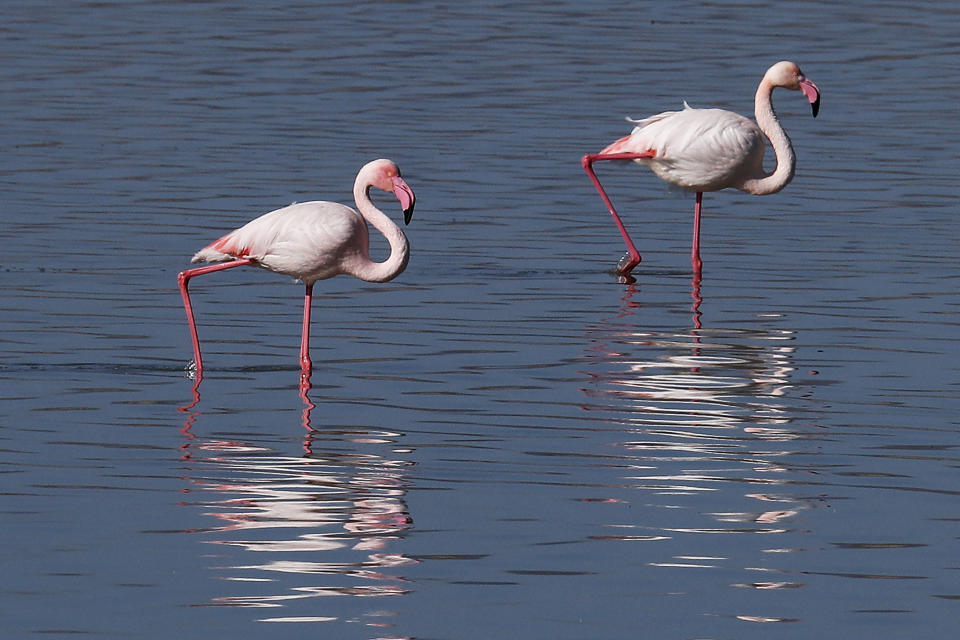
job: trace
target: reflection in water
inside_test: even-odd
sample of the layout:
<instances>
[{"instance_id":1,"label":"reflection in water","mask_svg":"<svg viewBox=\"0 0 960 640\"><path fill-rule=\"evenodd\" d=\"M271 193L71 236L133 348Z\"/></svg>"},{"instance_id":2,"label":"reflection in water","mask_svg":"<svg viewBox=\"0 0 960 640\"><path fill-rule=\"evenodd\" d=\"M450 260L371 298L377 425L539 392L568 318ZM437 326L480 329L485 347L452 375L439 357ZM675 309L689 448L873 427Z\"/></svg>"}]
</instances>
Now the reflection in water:
<instances>
[{"instance_id":1,"label":"reflection in water","mask_svg":"<svg viewBox=\"0 0 960 640\"><path fill-rule=\"evenodd\" d=\"M200 401L199 387L202 381L202 376L192 375L193 383L191 389L191 400L188 404L178 408L179 412L186 414L183 428L179 430L187 439L181 447L185 459L190 458L189 442L196 437L191 430L194 423L202 413L194 409Z\"/></svg>"},{"instance_id":2,"label":"reflection in water","mask_svg":"<svg viewBox=\"0 0 960 640\"><path fill-rule=\"evenodd\" d=\"M642 331L624 324L623 320L638 311L630 299L636 291L631 289L625 297L623 311L616 317L620 328L602 327L592 349L592 357L614 367L610 370L589 373L594 384L583 392L594 399L617 401L613 404L604 404L602 408L615 410L626 425L677 427L727 431L733 429L755 434L790 438L790 432L772 427L790 422L790 417L777 401L790 387L790 381L793 332L788 330L711 330L700 327L699 301L694 308L695 328L682 332ZM700 438L693 432L682 436L692 442L685 445L696 448ZM709 447L723 446L714 437L703 442ZM656 433L645 427L643 433Z\"/></svg>"},{"instance_id":3,"label":"reflection in water","mask_svg":"<svg viewBox=\"0 0 960 640\"><path fill-rule=\"evenodd\" d=\"M191 432L202 413L196 409L200 401L199 379L194 382L192 402L185 406L183 459L191 463L187 470L190 497L182 504L199 508L215 522L207 528L190 532L225 550L212 556L227 563L215 567L223 580L250 587L255 593L212 596L209 605L247 607L293 607L323 596L349 596L368 597L404 595L411 590L397 568L416 563L414 559L389 551L390 542L401 537L412 523L405 501L408 461L383 454L405 452L395 446L402 434L388 430L360 427L314 430L309 423L315 406L309 398L309 376L301 379L300 396L305 404L301 420L307 431L303 445L304 457L282 457L266 447L243 441L203 439ZM339 619L335 616L317 615L317 605L305 606L308 614L261 618L265 622L326 622ZM374 627L393 626L383 621L395 614L378 610L364 614L364 624Z\"/></svg>"},{"instance_id":4,"label":"reflection in water","mask_svg":"<svg viewBox=\"0 0 960 640\"><path fill-rule=\"evenodd\" d=\"M693 273L692 282L691 293L693 301L691 308L693 316L693 328L697 330L702 329L700 305L702 304L701 286L702 278L702 272L699 268Z\"/></svg>"},{"instance_id":5,"label":"reflection in water","mask_svg":"<svg viewBox=\"0 0 960 640\"><path fill-rule=\"evenodd\" d=\"M668 541L680 536L712 534L740 535L797 533L798 513L821 505L820 498L790 493L798 475L810 472L793 455L812 436L794 426L797 419L796 401L790 399L794 332L788 329L715 329L703 327L699 273L692 280L692 328L676 331L643 330L642 308L635 286L628 287L618 316L589 330L593 341L589 356L590 385L582 390L589 400L584 409L609 416L629 436L617 445L627 454L622 483L631 489L641 490L663 510L662 521L650 521L659 512L646 510L643 523L609 525L625 533L608 539ZM724 566L735 560L720 554L705 556L676 555L648 565L681 569ZM730 585L755 589L787 589L803 585L778 579ZM719 503L736 506L738 486L742 489L742 511L711 511L709 495L725 492ZM777 548L764 538L762 551L764 565L779 553L791 553L798 549ZM744 571L779 572L773 567L741 566Z\"/></svg>"}]
</instances>

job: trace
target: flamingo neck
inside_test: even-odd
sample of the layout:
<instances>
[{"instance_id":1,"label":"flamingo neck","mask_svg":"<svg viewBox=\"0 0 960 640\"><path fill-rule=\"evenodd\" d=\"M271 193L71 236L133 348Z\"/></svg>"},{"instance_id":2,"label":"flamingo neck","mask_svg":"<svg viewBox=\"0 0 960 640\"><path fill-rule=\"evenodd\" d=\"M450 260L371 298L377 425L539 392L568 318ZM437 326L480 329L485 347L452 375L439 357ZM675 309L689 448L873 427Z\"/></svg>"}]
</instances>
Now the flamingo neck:
<instances>
[{"instance_id":1,"label":"flamingo neck","mask_svg":"<svg viewBox=\"0 0 960 640\"><path fill-rule=\"evenodd\" d=\"M755 118L760 129L770 141L776 156L776 169L771 173L748 179L743 184L741 189L752 194L763 195L775 193L783 189L793 179L796 163L796 157L790 139L780 124L772 104L772 93L775 86L765 77L758 88L755 98Z\"/></svg>"},{"instance_id":2,"label":"flamingo neck","mask_svg":"<svg viewBox=\"0 0 960 640\"><path fill-rule=\"evenodd\" d=\"M384 235L390 245L390 255L384 262L375 262L369 259L369 255L364 255L356 269L354 275L364 280L372 282L385 282L391 280L404 271L409 259L409 243L402 230L386 215L376 207L369 196L370 184L358 177L354 190L354 197L359 212L370 224Z\"/></svg>"}]
</instances>

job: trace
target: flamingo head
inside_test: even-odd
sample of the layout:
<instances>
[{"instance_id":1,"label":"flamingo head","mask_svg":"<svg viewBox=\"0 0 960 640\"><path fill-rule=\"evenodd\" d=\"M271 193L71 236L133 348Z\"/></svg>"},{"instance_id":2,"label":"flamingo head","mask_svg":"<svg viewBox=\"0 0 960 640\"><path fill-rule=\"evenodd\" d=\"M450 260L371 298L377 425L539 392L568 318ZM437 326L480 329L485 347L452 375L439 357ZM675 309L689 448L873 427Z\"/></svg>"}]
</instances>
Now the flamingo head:
<instances>
[{"instance_id":1,"label":"flamingo head","mask_svg":"<svg viewBox=\"0 0 960 640\"><path fill-rule=\"evenodd\" d=\"M820 92L818 87L802 73L798 65L789 61L781 61L770 67L763 78L773 86L802 91L811 104L814 118L818 115L820 103Z\"/></svg>"},{"instance_id":2,"label":"flamingo head","mask_svg":"<svg viewBox=\"0 0 960 640\"><path fill-rule=\"evenodd\" d=\"M386 159L378 159L367 164L361 171L360 176L366 175L367 184L395 195L400 202L404 215L404 223L409 225L417 199L413 191L402 178L398 167L393 161Z\"/></svg>"}]
</instances>

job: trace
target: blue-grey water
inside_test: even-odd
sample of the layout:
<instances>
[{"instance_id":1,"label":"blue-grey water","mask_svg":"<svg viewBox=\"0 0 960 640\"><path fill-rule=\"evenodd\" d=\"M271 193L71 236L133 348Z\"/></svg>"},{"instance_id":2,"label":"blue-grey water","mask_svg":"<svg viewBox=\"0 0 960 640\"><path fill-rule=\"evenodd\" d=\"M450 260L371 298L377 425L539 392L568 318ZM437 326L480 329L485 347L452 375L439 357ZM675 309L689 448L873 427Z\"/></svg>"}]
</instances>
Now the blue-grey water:
<instances>
[{"instance_id":1,"label":"blue-grey water","mask_svg":"<svg viewBox=\"0 0 960 640\"><path fill-rule=\"evenodd\" d=\"M960 294L958 191L960 10L943 2L356 2L68 2L9 0L0 27L0 573L0 636L58 638L667 639L945 638L960 627ZM300 388L297 358L303 287L263 270L235 269L197 279L192 286L206 365L199 386L187 370L192 353L175 277L195 250L260 213L300 199L348 200L357 168L376 156L393 158L417 194L409 269L388 285L336 277L315 287L311 387ZM795 59L824 92L820 117L812 119L803 96L780 90L774 100L798 154L798 175L783 192L762 198L728 190L704 196L703 282L693 283L688 255L693 196L673 191L639 166L597 166L645 258L630 286L610 275L624 245L578 160L630 131L624 120L690 104L751 112L754 89L767 65Z\"/></svg>"}]
</instances>

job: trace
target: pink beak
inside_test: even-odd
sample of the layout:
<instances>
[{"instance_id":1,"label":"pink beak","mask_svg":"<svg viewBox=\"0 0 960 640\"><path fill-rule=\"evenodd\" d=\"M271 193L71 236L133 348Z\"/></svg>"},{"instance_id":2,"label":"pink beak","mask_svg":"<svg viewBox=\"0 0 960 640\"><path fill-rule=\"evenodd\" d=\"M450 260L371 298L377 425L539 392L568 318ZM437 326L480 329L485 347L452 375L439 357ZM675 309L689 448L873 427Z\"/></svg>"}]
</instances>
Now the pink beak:
<instances>
[{"instance_id":1,"label":"pink beak","mask_svg":"<svg viewBox=\"0 0 960 640\"><path fill-rule=\"evenodd\" d=\"M804 76L800 76L799 81L799 85L800 89L810 102L812 106L813 118L818 115L820 103L820 92L817 86L811 81Z\"/></svg>"},{"instance_id":2,"label":"pink beak","mask_svg":"<svg viewBox=\"0 0 960 640\"><path fill-rule=\"evenodd\" d=\"M394 190L394 194L400 202L404 215L404 220L405 224L409 224L412 216L416 201L414 192L400 176L393 176L391 179L393 183Z\"/></svg>"}]
</instances>

